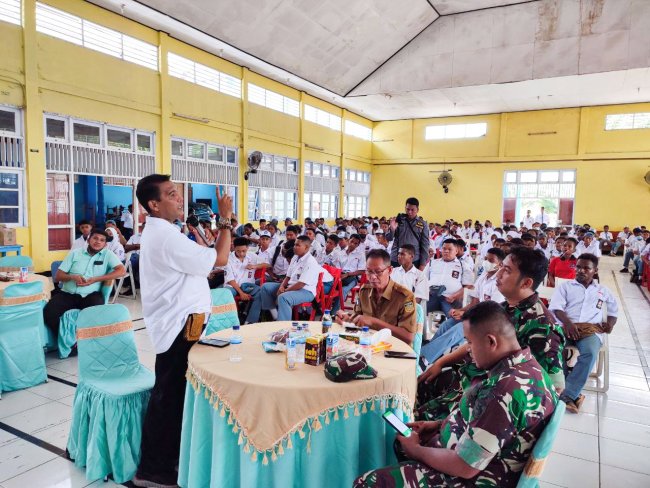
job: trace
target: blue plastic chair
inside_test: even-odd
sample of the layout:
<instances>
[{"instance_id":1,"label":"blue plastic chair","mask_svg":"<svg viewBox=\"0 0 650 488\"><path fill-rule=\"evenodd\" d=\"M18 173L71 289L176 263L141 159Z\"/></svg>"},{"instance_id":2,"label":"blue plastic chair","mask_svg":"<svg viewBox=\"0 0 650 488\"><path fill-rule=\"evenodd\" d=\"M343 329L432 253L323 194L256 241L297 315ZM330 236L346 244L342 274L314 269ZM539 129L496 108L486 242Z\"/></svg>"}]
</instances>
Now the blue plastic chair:
<instances>
[{"instance_id":1,"label":"blue plastic chair","mask_svg":"<svg viewBox=\"0 0 650 488\"><path fill-rule=\"evenodd\" d=\"M413 348L416 354L416 373L418 377L421 373L422 375L422 370L420 366L419 361L421 350L423 334L423 330L425 321L425 316L423 308L420 304L416 304L416 311L417 315L416 319L417 327L417 331L414 337L413 344Z\"/></svg>"},{"instance_id":2,"label":"blue plastic chair","mask_svg":"<svg viewBox=\"0 0 650 488\"><path fill-rule=\"evenodd\" d=\"M90 307L79 312L77 323L77 333L79 361L78 371L79 381L74 398L72 420L67 447L70 457L78 467L86 467L86 479L91 480L106 478L110 473L118 484L132 479L139 463L142 428L144 417L155 378L153 373L140 364L134 338L130 316L127 308L119 304Z\"/></svg>"},{"instance_id":3,"label":"blue plastic chair","mask_svg":"<svg viewBox=\"0 0 650 488\"><path fill-rule=\"evenodd\" d=\"M62 283L60 282L55 281L55 277L58 270L62 262L63 261L53 261L51 264L51 275L53 283L55 287L60 288L62 287Z\"/></svg>"},{"instance_id":4,"label":"blue plastic chair","mask_svg":"<svg viewBox=\"0 0 650 488\"><path fill-rule=\"evenodd\" d=\"M558 401L550 421L545 428L534 446L531 457L528 460L517 484L517 488L535 488L539 487L539 479L543 471L546 460L551 450L562 420L565 411L566 405L563 401Z\"/></svg>"},{"instance_id":5,"label":"blue plastic chair","mask_svg":"<svg viewBox=\"0 0 650 488\"><path fill-rule=\"evenodd\" d=\"M0 394L4 391L11 391L30 387L47 381L47 376L44 353L41 342L41 328L44 328L43 309L45 302L43 298L43 286L41 282L12 284L5 288L0 304Z\"/></svg>"},{"instance_id":6,"label":"blue plastic chair","mask_svg":"<svg viewBox=\"0 0 650 488\"><path fill-rule=\"evenodd\" d=\"M28 267L33 272L33 262L30 256L18 255L20 256L6 256L0 258L0 271L19 271L21 267Z\"/></svg>"},{"instance_id":7,"label":"blue plastic chair","mask_svg":"<svg viewBox=\"0 0 650 488\"><path fill-rule=\"evenodd\" d=\"M63 359L68 357L74 345L77 341L76 336L77 325L76 325L78 316L81 311L78 309L72 309L65 312L61 317L59 323L59 331L57 341L57 346L59 353L59 357ZM110 280L109 282L104 282L101 288L101 292L104 298L105 304L108 304L110 295L114 281Z\"/></svg>"},{"instance_id":8,"label":"blue plastic chair","mask_svg":"<svg viewBox=\"0 0 650 488\"><path fill-rule=\"evenodd\" d=\"M233 325L240 325L238 316L236 303L230 290L225 288L211 289L212 310L206 330L206 335L233 327Z\"/></svg>"}]
</instances>

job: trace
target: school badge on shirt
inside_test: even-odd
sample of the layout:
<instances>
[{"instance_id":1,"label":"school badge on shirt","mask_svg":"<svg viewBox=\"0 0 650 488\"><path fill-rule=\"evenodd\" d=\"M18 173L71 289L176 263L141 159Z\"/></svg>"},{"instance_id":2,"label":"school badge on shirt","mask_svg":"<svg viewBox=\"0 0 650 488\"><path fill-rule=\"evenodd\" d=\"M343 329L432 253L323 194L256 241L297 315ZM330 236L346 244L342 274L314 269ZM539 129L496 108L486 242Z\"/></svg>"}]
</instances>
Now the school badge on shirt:
<instances>
[{"instance_id":1,"label":"school badge on shirt","mask_svg":"<svg viewBox=\"0 0 650 488\"><path fill-rule=\"evenodd\" d=\"M452 271L452 278L457 279L459 277L460 273L457 271Z\"/></svg>"},{"instance_id":2,"label":"school badge on shirt","mask_svg":"<svg viewBox=\"0 0 650 488\"><path fill-rule=\"evenodd\" d=\"M601 309L602 309L603 303L604 303L602 299L599 299L597 303L596 308Z\"/></svg>"}]
</instances>

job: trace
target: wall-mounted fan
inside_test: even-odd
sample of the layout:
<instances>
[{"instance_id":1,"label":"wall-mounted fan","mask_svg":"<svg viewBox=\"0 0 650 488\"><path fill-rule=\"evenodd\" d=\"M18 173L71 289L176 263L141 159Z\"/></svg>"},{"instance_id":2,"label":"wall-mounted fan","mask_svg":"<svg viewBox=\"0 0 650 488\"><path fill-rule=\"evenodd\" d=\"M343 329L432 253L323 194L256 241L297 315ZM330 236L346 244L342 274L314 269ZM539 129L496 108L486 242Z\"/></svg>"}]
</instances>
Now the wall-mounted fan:
<instances>
[{"instance_id":1,"label":"wall-mounted fan","mask_svg":"<svg viewBox=\"0 0 650 488\"><path fill-rule=\"evenodd\" d=\"M645 182L649 185L650 185L650 171L649 171L645 174L644 178Z\"/></svg>"},{"instance_id":2,"label":"wall-mounted fan","mask_svg":"<svg viewBox=\"0 0 650 488\"><path fill-rule=\"evenodd\" d=\"M249 174L255 174L261 163L263 154L259 151L254 151L247 157L247 163L249 170L245 172L244 178L248 181Z\"/></svg>"},{"instance_id":3,"label":"wall-mounted fan","mask_svg":"<svg viewBox=\"0 0 650 488\"><path fill-rule=\"evenodd\" d=\"M438 180L439 184L443 187L444 193L449 193L449 186L453 180L451 173L452 169L448 170L444 169L440 171L430 171L430 173L439 173Z\"/></svg>"}]
</instances>

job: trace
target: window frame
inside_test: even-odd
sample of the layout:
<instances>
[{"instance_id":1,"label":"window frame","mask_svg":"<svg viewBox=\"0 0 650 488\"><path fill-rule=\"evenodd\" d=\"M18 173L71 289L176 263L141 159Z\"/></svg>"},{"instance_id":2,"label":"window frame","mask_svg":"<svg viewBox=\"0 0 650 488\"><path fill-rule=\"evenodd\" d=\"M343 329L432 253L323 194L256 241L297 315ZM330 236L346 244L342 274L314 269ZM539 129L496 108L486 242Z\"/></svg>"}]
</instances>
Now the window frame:
<instances>
[{"instance_id":1,"label":"window frame","mask_svg":"<svg viewBox=\"0 0 650 488\"><path fill-rule=\"evenodd\" d=\"M135 130L106 124L104 127L104 132L105 148L108 150L114 150L131 153L135 152L136 139L135 136ZM130 137L131 146L128 148L110 145L109 141L108 132L110 130L120 132L128 133Z\"/></svg>"},{"instance_id":2,"label":"window frame","mask_svg":"<svg viewBox=\"0 0 650 488\"><path fill-rule=\"evenodd\" d=\"M21 109L15 107L0 105L0 110L14 114L14 122L15 130L13 131L0 130L0 136L13 137L23 138L22 123L22 113Z\"/></svg>"},{"instance_id":3,"label":"window frame","mask_svg":"<svg viewBox=\"0 0 650 488\"><path fill-rule=\"evenodd\" d=\"M46 141L67 143L70 142L71 132L70 122L71 118L62 116L48 114L44 114L44 132ZM50 119L58 121L62 121L64 124L64 137L62 138L48 136L47 131L47 120Z\"/></svg>"},{"instance_id":4,"label":"window frame","mask_svg":"<svg viewBox=\"0 0 650 488\"><path fill-rule=\"evenodd\" d=\"M103 128L101 123L92 122L78 119L74 118L70 118L70 142L75 145L79 145L87 147L98 148L107 148L104 144L105 140L104 137L105 137ZM91 127L95 127L99 129L99 140L97 144L84 141L79 141L75 139L75 124L83 125Z\"/></svg>"},{"instance_id":5,"label":"window frame","mask_svg":"<svg viewBox=\"0 0 650 488\"><path fill-rule=\"evenodd\" d=\"M16 174L18 183L18 188L17 190L1 188L0 191L15 191L18 195L18 205L0 205L0 209L9 208L11 209L16 208L18 209L18 222L0 222L8 228L14 228L23 227L25 224L25 215L26 211L24 201L25 203L25 194L26 192L24 179L25 175L24 169L14 168L0 167L0 174L5 173Z\"/></svg>"}]
</instances>

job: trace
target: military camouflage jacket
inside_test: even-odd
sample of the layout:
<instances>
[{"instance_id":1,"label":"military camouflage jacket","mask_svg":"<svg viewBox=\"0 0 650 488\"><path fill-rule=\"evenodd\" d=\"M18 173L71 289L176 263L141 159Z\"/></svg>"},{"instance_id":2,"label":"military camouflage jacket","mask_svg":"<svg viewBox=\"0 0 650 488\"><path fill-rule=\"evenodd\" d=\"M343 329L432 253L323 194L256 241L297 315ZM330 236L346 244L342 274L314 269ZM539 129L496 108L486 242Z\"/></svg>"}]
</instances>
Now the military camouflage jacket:
<instances>
[{"instance_id":1,"label":"military camouflage jacket","mask_svg":"<svg viewBox=\"0 0 650 488\"><path fill-rule=\"evenodd\" d=\"M557 399L552 381L532 355L530 349L525 348L499 361L488 373L487 378L475 384L466 391L457 406L443 422L435 447L454 449L465 462L481 472L478 476L468 481L449 477L448 486L508 487L515 486L536 441L553 413Z\"/></svg>"}]
</instances>

